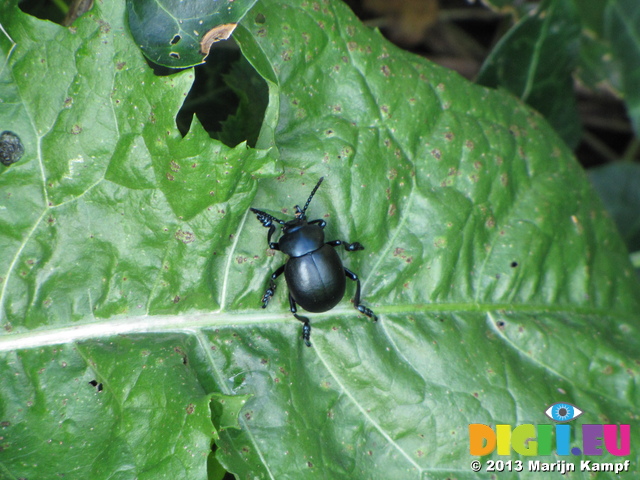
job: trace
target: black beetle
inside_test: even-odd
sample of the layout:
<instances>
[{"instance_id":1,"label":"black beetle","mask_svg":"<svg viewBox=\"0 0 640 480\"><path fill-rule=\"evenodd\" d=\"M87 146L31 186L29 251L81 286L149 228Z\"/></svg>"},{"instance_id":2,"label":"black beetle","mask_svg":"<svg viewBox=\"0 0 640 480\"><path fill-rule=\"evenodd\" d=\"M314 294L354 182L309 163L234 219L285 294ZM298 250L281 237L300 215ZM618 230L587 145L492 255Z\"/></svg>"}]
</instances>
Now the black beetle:
<instances>
[{"instance_id":1,"label":"black beetle","mask_svg":"<svg viewBox=\"0 0 640 480\"><path fill-rule=\"evenodd\" d=\"M359 242L349 243L339 240L324 242L324 229L326 222L320 219L307 222L305 213L311 201L325 177L321 177L311 193L303 209L296 205L295 219L285 222L255 208L250 208L264 226L269 228L267 240L270 249L281 251L290 257L287 262L275 271L271 276L269 285L262 299L262 308L266 308L276 289L275 279L284 273L289 290L290 309L296 319L303 322L303 338L307 346L312 346L309 340L311 329L308 318L297 314L296 304L310 312L325 312L335 307L344 296L347 277L357 282L354 305L357 310L376 321L377 317L372 310L360 304L361 285L358 277L355 273L344 267L338 255L333 247L343 245L346 251L355 251L365 249ZM274 222L282 225L282 235L277 243L270 241L276 228Z\"/></svg>"}]
</instances>

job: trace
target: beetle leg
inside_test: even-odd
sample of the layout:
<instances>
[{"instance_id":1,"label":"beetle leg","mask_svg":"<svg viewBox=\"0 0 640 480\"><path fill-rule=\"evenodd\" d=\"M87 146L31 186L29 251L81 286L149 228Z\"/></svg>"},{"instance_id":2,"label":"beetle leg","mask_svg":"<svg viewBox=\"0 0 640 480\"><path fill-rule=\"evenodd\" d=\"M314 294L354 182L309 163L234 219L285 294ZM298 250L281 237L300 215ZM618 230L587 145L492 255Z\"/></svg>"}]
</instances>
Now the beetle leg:
<instances>
[{"instance_id":1,"label":"beetle leg","mask_svg":"<svg viewBox=\"0 0 640 480\"><path fill-rule=\"evenodd\" d=\"M271 224L269 228L268 236L267 238L269 246L270 249L275 250L280 250L279 244L275 242L271 242L271 238L276 229L275 225Z\"/></svg>"},{"instance_id":2,"label":"beetle leg","mask_svg":"<svg viewBox=\"0 0 640 480\"><path fill-rule=\"evenodd\" d=\"M311 347L310 338L311 327L310 326L309 319L306 317L298 315L295 301L290 293L289 295L290 309L296 319L303 322L303 339L307 347Z\"/></svg>"},{"instance_id":3,"label":"beetle leg","mask_svg":"<svg viewBox=\"0 0 640 480\"><path fill-rule=\"evenodd\" d=\"M363 246L358 242L350 243L340 240L333 240L335 241L326 242L326 244L336 247L337 246L343 245L346 251L353 251L364 250L364 246Z\"/></svg>"},{"instance_id":4,"label":"beetle leg","mask_svg":"<svg viewBox=\"0 0 640 480\"><path fill-rule=\"evenodd\" d=\"M271 242L271 238L274 233L276 228L274 222L284 225L285 223L284 221L276 218L260 210L254 208L250 208L251 211L256 214L258 220L262 223L264 227L269 228L267 240L270 248L274 250L280 250L278 243Z\"/></svg>"},{"instance_id":5,"label":"beetle leg","mask_svg":"<svg viewBox=\"0 0 640 480\"><path fill-rule=\"evenodd\" d=\"M369 317L376 323L378 319L372 310L366 307L360 303L361 285L359 278L356 274L345 267L344 270L347 277L357 282L356 293L354 299L354 305L357 310Z\"/></svg>"},{"instance_id":6,"label":"beetle leg","mask_svg":"<svg viewBox=\"0 0 640 480\"><path fill-rule=\"evenodd\" d=\"M320 228L324 229L326 225L326 221L325 221L321 219L316 219L318 220L315 220L308 222L309 225L314 224L318 224Z\"/></svg>"},{"instance_id":7,"label":"beetle leg","mask_svg":"<svg viewBox=\"0 0 640 480\"><path fill-rule=\"evenodd\" d=\"M266 308L270 299L274 294L277 286L274 280L281 275L284 271L286 265L282 265L271 275L270 280L270 285L267 289L262 299L263 304L262 308Z\"/></svg>"}]
</instances>

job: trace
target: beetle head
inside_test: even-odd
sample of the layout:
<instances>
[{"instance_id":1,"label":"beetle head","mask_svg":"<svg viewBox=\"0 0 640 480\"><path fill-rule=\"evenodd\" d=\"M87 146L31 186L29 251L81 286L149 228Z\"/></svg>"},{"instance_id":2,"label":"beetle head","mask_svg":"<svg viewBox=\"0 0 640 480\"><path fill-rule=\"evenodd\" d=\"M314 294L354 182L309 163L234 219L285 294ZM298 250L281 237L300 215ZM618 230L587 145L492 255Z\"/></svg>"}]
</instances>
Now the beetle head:
<instances>
[{"instance_id":1,"label":"beetle head","mask_svg":"<svg viewBox=\"0 0 640 480\"><path fill-rule=\"evenodd\" d=\"M303 213L301 216L296 213L296 218L292 220L288 221L283 224L282 229L283 234L293 233L299 229L307 224L306 218Z\"/></svg>"}]
</instances>

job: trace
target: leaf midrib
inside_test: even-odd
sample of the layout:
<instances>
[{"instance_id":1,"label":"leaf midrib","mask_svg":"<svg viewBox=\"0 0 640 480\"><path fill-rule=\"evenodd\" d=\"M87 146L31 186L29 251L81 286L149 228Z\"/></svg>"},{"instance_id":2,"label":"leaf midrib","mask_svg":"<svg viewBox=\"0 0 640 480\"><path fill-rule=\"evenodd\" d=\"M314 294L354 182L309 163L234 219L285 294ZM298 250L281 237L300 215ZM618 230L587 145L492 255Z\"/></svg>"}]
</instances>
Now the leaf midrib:
<instances>
[{"instance_id":1,"label":"leaf midrib","mask_svg":"<svg viewBox=\"0 0 640 480\"><path fill-rule=\"evenodd\" d=\"M287 311L269 312L260 309L235 313L217 311L208 313L194 313L175 315L144 315L129 317L124 316L77 325L70 325L50 328L46 327L27 332L12 333L0 335L0 352L13 350L34 348L96 338L103 338L115 335L138 333L154 333L187 332L213 326L279 323L290 323L291 317ZM544 314L552 313L557 314L605 317L615 316L617 322L632 321L636 318L631 312L613 312L609 310L566 305L519 304L432 303L422 304L375 306L375 310L379 317L397 314L431 314L461 312L472 312L486 314L494 312L509 313ZM341 317L352 317L358 314L351 308L345 306L336 308L327 312L314 314L312 318Z\"/></svg>"}]
</instances>

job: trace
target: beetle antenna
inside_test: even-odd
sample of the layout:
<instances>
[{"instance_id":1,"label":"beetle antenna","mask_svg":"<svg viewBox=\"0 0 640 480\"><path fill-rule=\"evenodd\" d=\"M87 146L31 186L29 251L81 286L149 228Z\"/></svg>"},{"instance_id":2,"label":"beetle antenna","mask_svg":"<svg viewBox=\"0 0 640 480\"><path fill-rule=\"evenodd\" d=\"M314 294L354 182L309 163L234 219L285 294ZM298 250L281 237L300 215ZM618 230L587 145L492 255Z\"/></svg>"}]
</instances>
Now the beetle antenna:
<instances>
[{"instance_id":1,"label":"beetle antenna","mask_svg":"<svg viewBox=\"0 0 640 480\"><path fill-rule=\"evenodd\" d=\"M262 223L264 227L269 227L275 222L279 223L280 225L284 225L285 223L284 221L276 218L260 210L254 208L250 208L251 211L256 214L258 220Z\"/></svg>"},{"instance_id":2,"label":"beetle antenna","mask_svg":"<svg viewBox=\"0 0 640 480\"><path fill-rule=\"evenodd\" d=\"M325 178L321 176L318 182L312 191L304 207L301 212L301 215L304 219L305 213L311 201L319 187ZM297 209L299 212L299 207Z\"/></svg>"}]
</instances>

